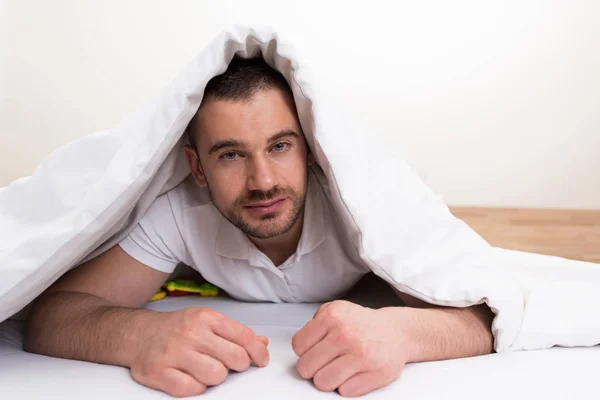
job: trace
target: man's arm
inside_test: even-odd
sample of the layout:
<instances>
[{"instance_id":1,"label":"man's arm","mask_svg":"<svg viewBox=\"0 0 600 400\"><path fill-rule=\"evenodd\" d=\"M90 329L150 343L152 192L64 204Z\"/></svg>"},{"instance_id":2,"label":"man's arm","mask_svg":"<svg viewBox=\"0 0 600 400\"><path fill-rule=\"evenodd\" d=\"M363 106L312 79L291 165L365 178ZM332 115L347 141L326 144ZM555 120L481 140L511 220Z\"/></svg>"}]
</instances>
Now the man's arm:
<instances>
[{"instance_id":1,"label":"man's arm","mask_svg":"<svg viewBox=\"0 0 600 400\"><path fill-rule=\"evenodd\" d=\"M51 356L125 366L130 365L136 341L146 336L154 323L159 323L160 316L155 312L137 309L145 303L167 278L168 274L150 268L140 263L116 246L98 257L66 274L37 299L32 308L28 321L28 328L24 343L24 350Z\"/></svg>"},{"instance_id":2,"label":"man's arm","mask_svg":"<svg viewBox=\"0 0 600 400\"><path fill-rule=\"evenodd\" d=\"M402 330L409 337L412 344L408 362L416 362L442 360L475 356L493 353L493 336L491 332L491 326L494 315L487 305L483 304L465 308L438 307L427 303L406 294L396 291L399 297L408 307L390 308L385 311L402 326Z\"/></svg>"},{"instance_id":3,"label":"man's arm","mask_svg":"<svg viewBox=\"0 0 600 400\"><path fill-rule=\"evenodd\" d=\"M202 394L207 387L219 384L225 380L230 370L243 371L249 368L252 362L259 366L266 366L269 361L266 338L257 336L247 327L213 310L197 307L166 313L139 309L163 283L169 274L152 269L129 256L119 245L69 272L38 298L31 311L24 346L25 350L46 355L130 367L133 379L144 385L178 397Z\"/></svg>"}]
</instances>

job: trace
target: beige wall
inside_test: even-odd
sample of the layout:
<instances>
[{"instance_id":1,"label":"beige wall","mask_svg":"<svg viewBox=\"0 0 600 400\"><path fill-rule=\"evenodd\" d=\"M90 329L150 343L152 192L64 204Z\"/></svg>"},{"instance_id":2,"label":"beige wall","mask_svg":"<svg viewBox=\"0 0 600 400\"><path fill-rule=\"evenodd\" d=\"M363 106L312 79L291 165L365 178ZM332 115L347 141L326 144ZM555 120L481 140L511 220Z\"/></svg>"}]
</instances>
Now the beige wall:
<instances>
[{"instance_id":1,"label":"beige wall","mask_svg":"<svg viewBox=\"0 0 600 400\"><path fill-rule=\"evenodd\" d=\"M600 209L600 3L594 0L566 1L427 1L411 2L371 1L361 3L317 1L80 1L0 0L0 186L32 172L43 157L70 140L115 125L123 115L159 91L210 40L230 23L266 23L282 29L306 55L316 74L326 75L338 89L341 104L369 127L369 136L387 146L394 146L449 204Z\"/></svg>"}]
</instances>

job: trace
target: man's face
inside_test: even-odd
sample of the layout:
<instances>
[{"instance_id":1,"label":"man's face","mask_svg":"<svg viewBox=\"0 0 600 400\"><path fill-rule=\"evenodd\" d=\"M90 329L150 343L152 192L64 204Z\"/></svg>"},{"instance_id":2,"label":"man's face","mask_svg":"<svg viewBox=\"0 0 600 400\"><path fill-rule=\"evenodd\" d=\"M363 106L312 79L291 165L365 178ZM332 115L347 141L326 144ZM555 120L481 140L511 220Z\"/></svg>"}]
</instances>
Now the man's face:
<instances>
[{"instance_id":1,"label":"man's face","mask_svg":"<svg viewBox=\"0 0 600 400\"><path fill-rule=\"evenodd\" d=\"M210 99L202 105L195 120L193 128L196 135L199 162L192 148L185 148L188 161L198 184L209 188L214 204L229 221L250 236L263 239L283 234L290 230L298 220L303 210L307 187L307 166L309 161L306 144L298 122L291 98L278 89L270 89L254 94L250 99L238 102Z\"/></svg>"}]
</instances>

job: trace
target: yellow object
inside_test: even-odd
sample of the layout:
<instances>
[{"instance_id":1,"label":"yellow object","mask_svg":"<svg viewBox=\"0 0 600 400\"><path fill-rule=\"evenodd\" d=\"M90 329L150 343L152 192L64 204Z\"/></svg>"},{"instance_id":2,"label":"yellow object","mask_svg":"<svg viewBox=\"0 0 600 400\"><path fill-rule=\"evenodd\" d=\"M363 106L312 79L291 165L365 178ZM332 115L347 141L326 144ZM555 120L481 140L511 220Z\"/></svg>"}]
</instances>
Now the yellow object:
<instances>
[{"instance_id":1,"label":"yellow object","mask_svg":"<svg viewBox=\"0 0 600 400\"><path fill-rule=\"evenodd\" d=\"M163 286L164 289L170 293L172 292L195 293L200 295L204 297L213 297L218 295L219 289L215 286L209 283L198 284L192 281L186 280L180 280L176 279L176 280L167 281Z\"/></svg>"},{"instance_id":2,"label":"yellow object","mask_svg":"<svg viewBox=\"0 0 600 400\"><path fill-rule=\"evenodd\" d=\"M157 292L150 298L149 302L150 301L156 301L162 299L166 296L166 292L167 291L161 290Z\"/></svg>"}]
</instances>

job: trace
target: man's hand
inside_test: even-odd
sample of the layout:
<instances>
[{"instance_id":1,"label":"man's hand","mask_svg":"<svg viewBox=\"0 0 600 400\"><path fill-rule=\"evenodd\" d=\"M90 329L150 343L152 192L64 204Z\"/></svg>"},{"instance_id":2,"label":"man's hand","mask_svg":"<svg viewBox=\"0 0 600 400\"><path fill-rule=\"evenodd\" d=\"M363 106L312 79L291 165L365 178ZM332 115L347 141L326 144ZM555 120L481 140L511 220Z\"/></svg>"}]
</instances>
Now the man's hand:
<instances>
[{"instance_id":1,"label":"man's hand","mask_svg":"<svg viewBox=\"0 0 600 400\"><path fill-rule=\"evenodd\" d=\"M321 306L313 318L293 337L292 346L299 359L297 363L297 370L304 379L312 379L318 389L324 391L332 391L337 389L342 396L359 396L386 385L398 378L408 358L406 342L398 328L397 321L385 315L389 309L373 310L350 302L338 300Z\"/></svg>"},{"instance_id":2,"label":"man's hand","mask_svg":"<svg viewBox=\"0 0 600 400\"><path fill-rule=\"evenodd\" d=\"M148 335L140 342L130 366L132 377L139 383L177 397L186 397L203 393L208 386L218 385L226 379L230 369L236 371L246 371L253 361L257 366L264 367L269 363L268 344L267 338L255 335L249 328L213 310L204 308L190 308L174 312L161 314L147 327Z\"/></svg>"},{"instance_id":3,"label":"man's hand","mask_svg":"<svg viewBox=\"0 0 600 400\"><path fill-rule=\"evenodd\" d=\"M485 304L462 308L438 307L429 305L425 308L401 307L388 307L374 310L345 301L335 301L321 306L313 318L293 337L292 346L298 356L297 369L302 378L312 379L317 388L324 391L338 390L342 396L359 396L386 385L398 378L406 363L443 360L484 355L493 352L493 336L491 332L491 325L494 315Z\"/></svg>"}]
</instances>

